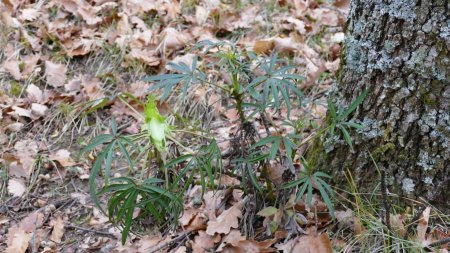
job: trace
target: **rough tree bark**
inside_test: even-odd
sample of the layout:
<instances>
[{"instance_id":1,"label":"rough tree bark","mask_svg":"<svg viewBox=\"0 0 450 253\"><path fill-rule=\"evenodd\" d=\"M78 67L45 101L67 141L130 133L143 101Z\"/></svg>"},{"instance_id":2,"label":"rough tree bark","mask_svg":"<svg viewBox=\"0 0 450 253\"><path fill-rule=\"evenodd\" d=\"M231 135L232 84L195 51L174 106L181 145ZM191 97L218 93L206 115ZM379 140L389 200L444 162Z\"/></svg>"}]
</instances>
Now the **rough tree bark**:
<instances>
[{"instance_id":1,"label":"rough tree bark","mask_svg":"<svg viewBox=\"0 0 450 253\"><path fill-rule=\"evenodd\" d=\"M370 157L369 150L380 167L385 169L389 191L408 197L425 199L446 212L450 211L450 174L450 0L353 0L346 27L347 35L342 56L341 67L338 73L336 89L333 91L335 102L347 105L367 88L369 92L365 100L349 119L362 124L365 128L351 132L354 144L353 153L340 135L333 138L324 135L322 141L309 151L308 157L319 170L327 171L332 174L335 183L341 184L346 182L344 174L347 170L351 171L360 192L372 192L380 182L380 178Z\"/></svg>"}]
</instances>

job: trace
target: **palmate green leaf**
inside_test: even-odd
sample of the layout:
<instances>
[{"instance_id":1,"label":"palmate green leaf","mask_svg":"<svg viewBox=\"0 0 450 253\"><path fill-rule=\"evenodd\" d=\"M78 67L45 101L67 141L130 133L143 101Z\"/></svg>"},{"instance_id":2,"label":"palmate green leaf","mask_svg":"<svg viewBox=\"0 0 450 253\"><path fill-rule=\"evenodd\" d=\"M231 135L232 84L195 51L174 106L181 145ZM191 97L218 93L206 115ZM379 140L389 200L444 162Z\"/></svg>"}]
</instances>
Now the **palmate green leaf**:
<instances>
[{"instance_id":1,"label":"palmate green leaf","mask_svg":"<svg viewBox=\"0 0 450 253\"><path fill-rule=\"evenodd\" d=\"M114 151L113 147L115 146L115 142L117 141L112 141L108 146L105 151L107 152L105 163L105 184L108 185L110 176L110 172L112 164L113 157L114 155Z\"/></svg>"},{"instance_id":2,"label":"palmate green leaf","mask_svg":"<svg viewBox=\"0 0 450 253\"><path fill-rule=\"evenodd\" d=\"M247 163L246 162L245 166L247 169L248 174L250 178L250 180L253 186L261 193L265 192L259 183L257 178L256 177L255 173L253 171L251 164Z\"/></svg>"},{"instance_id":3,"label":"palmate green leaf","mask_svg":"<svg viewBox=\"0 0 450 253\"><path fill-rule=\"evenodd\" d=\"M260 76L256 78L250 83L246 89L253 98L260 101L264 104L270 105L270 102L273 98L273 104L276 109L280 109L283 102L285 104L289 115L292 107L291 99L291 95L295 95L300 98L303 97L303 93L297 86L296 82L304 80L304 77L289 73L290 70L295 69L295 66L286 66L281 68L277 68L278 63L284 62L278 59L277 54L273 54L270 58L265 60L261 64L261 68L267 73L263 76ZM262 86L262 90L261 95L256 92L254 92L258 86Z\"/></svg>"},{"instance_id":4,"label":"palmate green leaf","mask_svg":"<svg viewBox=\"0 0 450 253\"><path fill-rule=\"evenodd\" d=\"M122 227L122 243L125 243L127 237L131 229L133 222L133 214L135 209L139 208L143 209L143 213L147 212L152 215L155 219L161 222L165 221L164 217L169 211L173 216L173 220L171 222L175 223L182 209L182 204L180 199L167 190L159 187L157 184L165 182L163 180L156 178L148 178L141 184L136 183L133 179L125 177L111 179L113 184L104 187L99 194L111 194L108 203L108 211L107 215L112 223Z\"/></svg>"},{"instance_id":5,"label":"palmate green leaf","mask_svg":"<svg viewBox=\"0 0 450 253\"><path fill-rule=\"evenodd\" d=\"M154 76L144 78L143 80L149 82L157 82L157 84L149 88L149 91L164 88L163 94L160 99L162 101L166 100L170 94L175 90L174 85L183 84L182 92L182 96L186 98L188 88L190 84L198 82L199 77L204 76L196 70L197 66L197 58L194 58L191 68L184 63L175 63L171 62L167 65L180 73L165 74Z\"/></svg>"},{"instance_id":6,"label":"palmate green leaf","mask_svg":"<svg viewBox=\"0 0 450 253\"><path fill-rule=\"evenodd\" d=\"M319 190L320 194L329 210L329 212L333 219L335 218L334 209L333 205L329 196L327 192L327 190L331 191L331 188L328 189L324 187L329 187L329 185L324 181L318 177L315 177L315 179L316 185ZM331 192L332 194L332 191Z\"/></svg>"},{"instance_id":7,"label":"palmate green leaf","mask_svg":"<svg viewBox=\"0 0 450 253\"><path fill-rule=\"evenodd\" d=\"M137 200L138 193L137 191L133 191L127 199L123 208L125 215L124 230L123 228L121 239L122 245L124 245L126 241L129 232L131 228L135 206L136 198ZM119 212L120 216L121 212Z\"/></svg>"},{"instance_id":8,"label":"palmate green leaf","mask_svg":"<svg viewBox=\"0 0 450 253\"><path fill-rule=\"evenodd\" d=\"M337 116L338 121L342 121L343 120L349 115L362 103L364 99L367 95L368 94L368 90L366 89L354 100L346 110L339 113L338 118Z\"/></svg>"},{"instance_id":9,"label":"palmate green leaf","mask_svg":"<svg viewBox=\"0 0 450 253\"><path fill-rule=\"evenodd\" d=\"M117 143L121 151L121 152L125 157L127 161L131 168L133 168L134 167L133 162L130 156L123 143L119 141Z\"/></svg>"},{"instance_id":10,"label":"palmate green leaf","mask_svg":"<svg viewBox=\"0 0 450 253\"><path fill-rule=\"evenodd\" d=\"M301 178L285 184L282 187L281 185L281 189L287 189L295 187L298 185L303 184L308 178L305 176Z\"/></svg>"},{"instance_id":11,"label":"palmate green leaf","mask_svg":"<svg viewBox=\"0 0 450 253\"><path fill-rule=\"evenodd\" d=\"M313 193L313 186L312 182L311 177L308 177L308 180L306 181L307 187L307 196L306 203L309 205L311 205L312 201Z\"/></svg>"},{"instance_id":12,"label":"palmate green leaf","mask_svg":"<svg viewBox=\"0 0 450 253\"><path fill-rule=\"evenodd\" d=\"M350 147L351 150L353 150L352 141L352 139L350 135L344 126L340 125L339 124L339 128L343 134L343 136L345 140Z\"/></svg>"},{"instance_id":13,"label":"palmate green leaf","mask_svg":"<svg viewBox=\"0 0 450 253\"><path fill-rule=\"evenodd\" d=\"M334 104L331 100L332 99L328 99L327 102L328 111L330 112L331 117L334 122L338 121L337 120L336 108Z\"/></svg>"},{"instance_id":14,"label":"palmate green leaf","mask_svg":"<svg viewBox=\"0 0 450 253\"><path fill-rule=\"evenodd\" d=\"M221 153L216 141L213 139L207 146L203 146L194 154L189 154L183 155L168 162L165 166L166 169L173 167L178 164L188 161L184 168L178 172L176 177L173 182L173 187L177 187L177 186L185 176L189 174L189 178L197 172L199 174L202 188L202 193L206 192L207 183L205 182L209 181L209 186L213 189L215 188L214 179L219 178L222 170L222 162ZM190 181L186 182L182 189L186 189Z\"/></svg>"},{"instance_id":15,"label":"palmate green leaf","mask_svg":"<svg viewBox=\"0 0 450 253\"><path fill-rule=\"evenodd\" d=\"M310 181L304 180L306 181L302 184L297 193L295 201L297 202L298 201L302 198L306 191L308 187Z\"/></svg>"},{"instance_id":16,"label":"palmate green leaf","mask_svg":"<svg viewBox=\"0 0 450 253\"><path fill-rule=\"evenodd\" d=\"M96 147L105 143L112 141L114 138L114 136L110 134L102 134L95 137L94 138L89 145L82 149L81 152L82 153L86 153L92 150Z\"/></svg>"},{"instance_id":17,"label":"palmate green leaf","mask_svg":"<svg viewBox=\"0 0 450 253\"><path fill-rule=\"evenodd\" d=\"M106 152L101 152L97 157L91 169L90 175L89 178L89 187L91 196L95 204L99 209L101 212L105 213L103 209L100 204L100 202L97 196L96 189L95 180L98 174L101 169L101 165L106 155Z\"/></svg>"}]
</instances>

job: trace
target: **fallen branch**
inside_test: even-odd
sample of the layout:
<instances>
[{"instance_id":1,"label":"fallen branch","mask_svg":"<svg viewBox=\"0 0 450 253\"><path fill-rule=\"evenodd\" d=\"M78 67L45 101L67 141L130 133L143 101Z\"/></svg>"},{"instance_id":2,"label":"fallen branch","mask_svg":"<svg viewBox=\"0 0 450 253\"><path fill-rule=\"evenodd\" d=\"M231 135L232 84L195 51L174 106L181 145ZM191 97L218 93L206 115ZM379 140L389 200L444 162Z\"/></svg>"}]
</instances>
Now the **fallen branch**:
<instances>
[{"instance_id":1,"label":"fallen branch","mask_svg":"<svg viewBox=\"0 0 450 253\"><path fill-rule=\"evenodd\" d=\"M170 241L159 246L155 248L150 250L148 253L154 253L159 251L163 249L168 247L173 244L183 240L189 236L191 235L192 231L188 231L176 237Z\"/></svg>"}]
</instances>

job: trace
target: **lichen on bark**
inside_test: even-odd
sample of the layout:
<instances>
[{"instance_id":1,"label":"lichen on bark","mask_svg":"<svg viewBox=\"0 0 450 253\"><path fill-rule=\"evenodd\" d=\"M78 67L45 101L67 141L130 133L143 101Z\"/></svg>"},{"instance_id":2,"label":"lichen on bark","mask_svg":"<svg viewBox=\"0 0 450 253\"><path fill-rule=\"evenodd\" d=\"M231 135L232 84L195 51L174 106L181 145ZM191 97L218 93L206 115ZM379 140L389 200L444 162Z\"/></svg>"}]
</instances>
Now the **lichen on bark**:
<instances>
[{"instance_id":1,"label":"lichen on bark","mask_svg":"<svg viewBox=\"0 0 450 253\"><path fill-rule=\"evenodd\" d=\"M428 1L410 0L406 1L396 0L368 0L362 1L354 0L352 4L347 23L347 33L343 53L342 62L333 99L342 105L347 105L366 89L370 92L363 103L349 119L362 124L364 129L351 132L354 143L353 153L340 135L334 138L322 138L322 144L315 143L307 156L314 159L317 169L327 171L333 175L335 183L346 183L344 173L347 169L351 171L361 191L372 191L379 182L377 173L369 154L374 154L377 164L386 169L390 191L412 198L423 198L446 211L450 211L449 204L446 197L450 189L450 52L450 2L446 0ZM322 148L323 152L317 152L317 144Z\"/></svg>"}]
</instances>

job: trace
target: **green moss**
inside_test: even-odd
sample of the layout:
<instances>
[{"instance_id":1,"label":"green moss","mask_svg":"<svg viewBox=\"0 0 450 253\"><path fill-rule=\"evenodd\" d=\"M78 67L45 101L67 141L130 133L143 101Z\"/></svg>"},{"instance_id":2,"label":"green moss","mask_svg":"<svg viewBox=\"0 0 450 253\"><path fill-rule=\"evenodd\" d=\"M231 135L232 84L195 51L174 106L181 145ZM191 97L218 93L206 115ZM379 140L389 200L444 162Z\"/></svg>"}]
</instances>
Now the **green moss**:
<instances>
[{"instance_id":1,"label":"green moss","mask_svg":"<svg viewBox=\"0 0 450 253\"><path fill-rule=\"evenodd\" d=\"M65 116L69 116L72 111L74 110L73 106L72 106L69 104L62 103L58 105L59 109Z\"/></svg>"},{"instance_id":2,"label":"green moss","mask_svg":"<svg viewBox=\"0 0 450 253\"><path fill-rule=\"evenodd\" d=\"M12 81L10 85L10 94L16 97L19 97L21 95L22 91L22 85L19 85L21 84L15 81Z\"/></svg>"},{"instance_id":3,"label":"green moss","mask_svg":"<svg viewBox=\"0 0 450 253\"><path fill-rule=\"evenodd\" d=\"M336 72L336 79L338 84L341 83L343 77L343 73L345 58L345 47L346 46L342 47L342 50L340 54L340 61L338 69Z\"/></svg>"},{"instance_id":4,"label":"green moss","mask_svg":"<svg viewBox=\"0 0 450 253\"><path fill-rule=\"evenodd\" d=\"M324 148L323 143L321 136L324 136L322 135L324 134L316 136L316 137L311 147L306 154L305 158L307 162L311 168L315 168L318 164L319 159L324 160L326 159L326 152L324 152Z\"/></svg>"},{"instance_id":5,"label":"green moss","mask_svg":"<svg viewBox=\"0 0 450 253\"><path fill-rule=\"evenodd\" d=\"M385 144L384 144L377 148L372 152L373 156L377 158L377 159L381 159L385 156L388 151L393 150L397 147L396 146L394 143L389 142Z\"/></svg>"}]
</instances>

